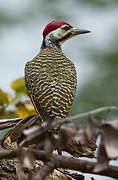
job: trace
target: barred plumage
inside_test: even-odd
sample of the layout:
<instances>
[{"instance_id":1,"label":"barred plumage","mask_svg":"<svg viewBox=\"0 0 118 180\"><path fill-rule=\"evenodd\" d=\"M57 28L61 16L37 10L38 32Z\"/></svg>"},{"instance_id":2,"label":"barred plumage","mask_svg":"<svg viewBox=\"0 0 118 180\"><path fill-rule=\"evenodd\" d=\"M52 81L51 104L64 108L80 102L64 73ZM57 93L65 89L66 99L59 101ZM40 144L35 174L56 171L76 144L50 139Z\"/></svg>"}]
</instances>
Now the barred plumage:
<instances>
[{"instance_id":1,"label":"barred plumage","mask_svg":"<svg viewBox=\"0 0 118 180\"><path fill-rule=\"evenodd\" d=\"M59 117L59 118L67 116L69 112L72 105L73 99L75 95L77 83L77 77L75 67L73 63L63 54L61 48L61 44L63 43L70 38L77 35L90 32L91 31L80 29L74 28L69 24L63 21L57 20L53 20L55 21L50 22L45 28L43 32L43 40L40 53L31 61L30 61L26 64L25 71L25 77L26 87L28 94L32 101L35 108L42 118L42 119L53 118Z\"/></svg>"},{"instance_id":2,"label":"barred plumage","mask_svg":"<svg viewBox=\"0 0 118 180\"><path fill-rule=\"evenodd\" d=\"M46 49L42 49L40 53L31 61L27 62L25 69L25 73L26 85L27 91L30 97L32 96L33 100L38 103L34 104L37 106L36 104L40 104L40 105L50 117L63 117L67 116L70 110L72 104L76 89L77 80L75 67L73 63L64 55L60 49L56 48L44 48Z\"/></svg>"}]
</instances>

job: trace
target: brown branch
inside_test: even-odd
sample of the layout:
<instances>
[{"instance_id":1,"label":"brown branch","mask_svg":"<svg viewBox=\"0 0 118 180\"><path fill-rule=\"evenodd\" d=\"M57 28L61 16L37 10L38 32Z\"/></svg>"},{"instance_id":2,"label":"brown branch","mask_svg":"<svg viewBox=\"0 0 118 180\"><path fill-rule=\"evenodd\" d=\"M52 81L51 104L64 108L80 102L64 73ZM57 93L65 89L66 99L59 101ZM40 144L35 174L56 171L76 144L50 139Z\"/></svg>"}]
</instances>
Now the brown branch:
<instances>
[{"instance_id":1,"label":"brown branch","mask_svg":"<svg viewBox=\"0 0 118 180\"><path fill-rule=\"evenodd\" d=\"M12 121L17 122L23 119L24 118L14 118L12 119L3 119L1 120L0 118L0 123L3 123L1 124L8 122L14 122Z\"/></svg>"},{"instance_id":2,"label":"brown branch","mask_svg":"<svg viewBox=\"0 0 118 180\"><path fill-rule=\"evenodd\" d=\"M53 172L53 171L55 168L55 162L47 162L44 166L40 168L40 169L32 179L33 180L45 180L46 177L52 172Z\"/></svg>"},{"instance_id":3,"label":"brown branch","mask_svg":"<svg viewBox=\"0 0 118 180\"><path fill-rule=\"evenodd\" d=\"M55 165L55 168L62 168L74 170L80 171L84 173L90 173L98 175L109 176L107 177L117 178L118 180L118 167L110 165L108 165L108 167L102 171L96 172L94 172L94 169L97 164L96 162L92 162L85 160L76 159L69 157L62 156L58 155L53 155L49 157L44 151L40 151L35 149L28 149L28 151L32 153L36 158L38 160L42 160L44 162L53 162L56 164L51 164L48 170L47 169L47 176L54 168ZM19 157L20 150L18 149L14 150L1 150L0 153L0 159L9 159ZM43 166L45 167L44 169L43 167L41 171L46 171L45 169L47 166Z\"/></svg>"},{"instance_id":4,"label":"brown branch","mask_svg":"<svg viewBox=\"0 0 118 180\"><path fill-rule=\"evenodd\" d=\"M17 158L18 157L20 153L20 149L15 149L13 150L0 150L0 160L4 159L8 159Z\"/></svg>"},{"instance_id":5,"label":"brown branch","mask_svg":"<svg viewBox=\"0 0 118 180\"><path fill-rule=\"evenodd\" d=\"M73 120L82 118L92 115L103 112L109 111L113 111L118 112L118 107L116 106L108 106L99 108L86 112L77 114L60 120L64 121L65 119L65 121L69 120ZM12 119L4 119L0 120L0 124L4 124L10 122L8 123L13 122L18 122L26 118L14 118Z\"/></svg>"},{"instance_id":6,"label":"brown branch","mask_svg":"<svg viewBox=\"0 0 118 180\"><path fill-rule=\"evenodd\" d=\"M57 168L62 168L74 170L79 171L83 173L87 173L106 176L114 178L118 178L118 167L109 165L107 168L102 171L96 172L94 172L94 169L97 164L98 163L88 161L86 160L75 159L68 157L66 157L58 155L53 155L54 160L57 164Z\"/></svg>"},{"instance_id":7,"label":"brown branch","mask_svg":"<svg viewBox=\"0 0 118 180\"><path fill-rule=\"evenodd\" d=\"M49 130L53 130L54 128L58 128L60 126L65 123L69 122L71 121L67 118L63 118L65 119L56 119L51 122L50 121L48 122L44 122L42 125L42 127L37 128L37 131L31 135L26 137L27 138L23 140L19 145L19 146L23 146L27 145L28 142L34 140L32 139L36 139L36 136L38 138L44 135L45 135L45 132L46 134ZM25 135L25 130L24 133Z\"/></svg>"},{"instance_id":8,"label":"brown branch","mask_svg":"<svg viewBox=\"0 0 118 180\"><path fill-rule=\"evenodd\" d=\"M4 119L0 120L0 130L6 129L10 127L12 127L16 125L18 125L18 122L20 124L24 122L24 123L28 121L34 117L38 115L31 115L29 116L28 116L24 118L18 118L8 119Z\"/></svg>"},{"instance_id":9,"label":"brown branch","mask_svg":"<svg viewBox=\"0 0 118 180\"><path fill-rule=\"evenodd\" d=\"M118 113L118 107L116 106L105 106L107 107L103 107L92 110L84 113L80 113L76 115L70 116L69 119L73 120L82 118L87 117L91 115L92 115L103 112L110 111L114 111Z\"/></svg>"},{"instance_id":10,"label":"brown branch","mask_svg":"<svg viewBox=\"0 0 118 180\"><path fill-rule=\"evenodd\" d=\"M118 178L118 167L109 165L107 169L105 169L102 171L98 172L94 172L94 169L97 164L96 162L92 162L85 160L76 159L69 157L62 156L58 155L54 155L54 153L50 158L51 161L54 162L55 162L55 168L61 168L74 170L84 172L82 173L87 173L106 176L114 178ZM32 149L31 150L31 151L35 157L36 154L36 158L39 159L41 158L41 156L40 151ZM43 152L43 151L41 152L42 154ZM38 155L39 152L39 157Z\"/></svg>"},{"instance_id":11,"label":"brown branch","mask_svg":"<svg viewBox=\"0 0 118 180\"><path fill-rule=\"evenodd\" d=\"M65 118L60 119L56 119L50 122L50 121L45 122L41 125L43 126L38 128L36 132L29 136L27 136L27 138L19 144L21 145L19 146L24 146L25 144L25 146L34 139L36 139L37 136L38 140L41 136L46 135L44 134L50 130L53 130L55 128L59 128L61 125L65 123L70 122L75 119L80 118L86 117L97 113L108 111L114 111L118 112L118 107L114 106L110 106L108 107L103 107L90 111L83 113L82 113L72 116Z\"/></svg>"},{"instance_id":12,"label":"brown branch","mask_svg":"<svg viewBox=\"0 0 118 180\"><path fill-rule=\"evenodd\" d=\"M44 180L46 176L48 176L50 172L57 168L61 168L75 170L80 171L84 173L90 173L94 174L107 176L109 177L118 178L118 167L109 165L108 166L107 168L101 171L97 172L94 171L94 169L98 163L94 162L67 157L56 155L51 155L49 156L45 151L41 151L34 149L26 149L27 153L28 151L33 155L34 155L37 160L42 160L46 164L42 167L41 167L34 177L34 180L39 179ZM33 115L33 116L18 120L17 124L13 127L12 131L20 124L22 124L22 128L21 129L27 137L20 144L21 146L25 145L33 140L35 140L39 141L39 139L44 138L47 132L56 128L58 128L63 124L69 122L72 126L72 120L74 119L86 117L92 115L103 112L108 111L114 111L118 112L118 107L112 106L109 107L104 107L83 113L78 114L73 116L61 119L56 119L52 121L47 121L43 123L42 122L42 126L39 126L39 124L34 125L37 127L33 133L31 133L32 131L30 130L34 127L30 127L29 124L32 125L34 121L35 122L38 117L38 115ZM5 150L0 151L0 159L8 159L17 158L21 155L21 151L20 149L16 149L16 150L5 151ZM70 125L69 127L70 129L67 128L65 132L69 135L68 132L71 134L72 132L68 130L74 130L74 128L70 128ZM2 124L6 123L4 119ZM13 124L15 121L14 119ZM69 137L71 136L66 136Z\"/></svg>"},{"instance_id":13,"label":"brown branch","mask_svg":"<svg viewBox=\"0 0 118 180\"><path fill-rule=\"evenodd\" d=\"M46 136L45 135L49 130L53 130L54 128L58 128L63 124L69 122L73 121L71 120L73 119L80 118L92 115L98 113L112 110L113 112L113 110L118 112L118 107L112 106L108 106L110 107L104 107L100 108L84 113L79 114L65 118L60 119L56 119L51 121L44 122L41 127L37 126L37 130L33 133L29 135L25 134L26 131L28 131L28 130L24 130L24 133L27 137L18 145L22 147L22 146L26 146L35 139L37 138L38 139L42 139L40 138L44 136L42 135ZM37 117L37 115L33 116L33 119L36 119ZM29 125L29 120L27 124ZM26 123L24 127L28 126L26 125Z\"/></svg>"},{"instance_id":14,"label":"brown branch","mask_svg":"<svg viewBox=\"0 0 118 180\"><path fill-rule=\"evenodd\" d=\"M24 120L21 118L14 118L12 119L4 119L0 120L0 130L2 130L12 127L17 123L19 123L17 122Z\"/></svg>"}]
</instances>

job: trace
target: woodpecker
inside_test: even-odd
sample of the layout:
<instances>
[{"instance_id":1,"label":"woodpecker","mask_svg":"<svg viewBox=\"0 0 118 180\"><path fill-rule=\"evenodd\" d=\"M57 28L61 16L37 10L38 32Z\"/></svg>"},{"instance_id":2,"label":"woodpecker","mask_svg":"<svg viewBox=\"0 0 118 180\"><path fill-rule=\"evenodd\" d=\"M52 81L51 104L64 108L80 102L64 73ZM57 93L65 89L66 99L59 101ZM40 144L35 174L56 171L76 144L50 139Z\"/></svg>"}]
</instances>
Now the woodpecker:
<instances>
[{"instance_id":1,"label":"woodpecker","mask_svg":"<svg viewBox=\"0 0 118 180\"><path fill-rule=\"evenodd\" d=\"M63 21L59 20L54 20L47 24L43 32L43 39L41 47L40 52L37 56L33 58L33 60L26 63L25 70L25 83L27 92L37 112L40 116L43 121L46 117L50 117L50 119L58 118L62 118L67 116L71 108L72 104L75 94L77 86L77 75L74 64L66 57L62 51L61 46L65 41L75 36L86 33L89 33L90 31L82 29L78 29Z\"/></svg>"}]
</instances>

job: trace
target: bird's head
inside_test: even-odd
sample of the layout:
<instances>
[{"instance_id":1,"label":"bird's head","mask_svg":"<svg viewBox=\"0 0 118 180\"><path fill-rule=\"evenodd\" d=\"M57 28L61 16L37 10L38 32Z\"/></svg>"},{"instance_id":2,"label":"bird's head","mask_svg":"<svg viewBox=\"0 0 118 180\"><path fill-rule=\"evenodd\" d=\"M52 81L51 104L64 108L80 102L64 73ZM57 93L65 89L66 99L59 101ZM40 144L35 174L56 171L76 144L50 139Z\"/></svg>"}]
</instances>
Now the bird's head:
<instances>
[{"instance_id":1,"label":"bird's head","mask_svg":"<svg viewBox=\"0 0 118 180\"><path fill-rule=\"evenodd\" d=\"M82 29L76 28L75 28L69 24L63 21L58 20L54 20L52 21L48 24L46 26L43 32L43 45L46 46L50 46L54 44L54 42L56 46L60 46L62 43L71 38L78 35L86 33L89 33L90 31Z\"/></svg>"}]
</instances>

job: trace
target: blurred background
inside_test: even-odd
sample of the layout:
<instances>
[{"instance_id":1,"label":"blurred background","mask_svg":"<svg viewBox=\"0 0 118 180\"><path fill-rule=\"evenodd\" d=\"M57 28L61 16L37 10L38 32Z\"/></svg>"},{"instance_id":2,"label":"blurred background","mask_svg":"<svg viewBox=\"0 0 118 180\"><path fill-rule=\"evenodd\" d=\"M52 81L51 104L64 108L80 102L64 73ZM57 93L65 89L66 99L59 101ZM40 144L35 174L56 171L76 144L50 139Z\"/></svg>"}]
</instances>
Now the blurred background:
<instances>
[{"instance_id":1,"label":"blurred background","mask_svg":"<svg viewBox=\"0 0 118 180\"><path fill-rule=\"evenodd\" d=\"M22 104L21 100L25 94L23 79L13 80L24 77L24 71L25 63L30 60L39 53L42 40L42 32L46 24L57 18L66 21L76 27L84 28L90 30L90 34L81 35L70 40L63 45L63 51L67 57L73 61L76 67L78 74L78 89L71 113L72 114L83 112L103 106L118 105L118 0L59 0L23 0L25 1L15 0L10 1L6 0L4 1L0 0L0 112L1 118L8 116L8 117L25 116L29 113L34 113L34 111L29 103L30 102ZM23 109L23 104L26 109ZM16 110L14 112L14 106ZM11 106L9 110L9 105Z\"/></svg>"}]
</instances>

